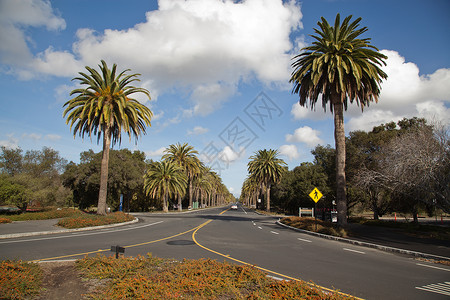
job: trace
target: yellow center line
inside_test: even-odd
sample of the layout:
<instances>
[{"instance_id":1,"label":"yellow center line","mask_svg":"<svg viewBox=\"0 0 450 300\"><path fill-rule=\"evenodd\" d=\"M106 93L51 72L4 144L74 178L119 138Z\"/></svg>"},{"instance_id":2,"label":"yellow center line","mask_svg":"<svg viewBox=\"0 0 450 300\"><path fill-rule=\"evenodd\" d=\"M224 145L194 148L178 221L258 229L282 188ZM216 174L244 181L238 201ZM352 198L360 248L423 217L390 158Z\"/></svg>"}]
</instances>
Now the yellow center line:
<instances>
[{"instance_id":1,"label":"yellow center line","mask_svg":"<svg viewBox=\"0 0 450 300\"><path fill-rule=\"evenodd\" d=\"M139 246L146 245L162 241L174 238L188 233L193 231L197 229L198 227L203 226L212 221L213 220L209 220L189 230L170 236L146 242L130 245L124 246L124 248L130 248ZM80 256L110 251L110 249L99 249L99 250L87 252L73 254L54 257L33 260L30 262L36 262L53 260L72 257Z\"/></svg>"},{"instance_id":2,"label":"yellow center line","mask_svg":"<svg viewBox=\"0 0 450 300\"><path fill-rule=\"evenodd\" d=\"M300 282L304 282L311 286L324 290L329 292L336 293L349 297L353 297L354 299L363 300L363 299L341 292L308 282L306 282L300 279L279 273L259 266L248 263L238 259L232 257L228 254L224 254L206 247L200 244L197 240L195 236L200 229L208 224L214 220L209 220L196 228L192 234L192 238L196 245L200 247L205 250L218 255L239 263L245 265L249 265L266 272L272 274L286 278L292 280ZM220 215L224 213L229 210L224 210Z\"/></svg>"}]
</instances>

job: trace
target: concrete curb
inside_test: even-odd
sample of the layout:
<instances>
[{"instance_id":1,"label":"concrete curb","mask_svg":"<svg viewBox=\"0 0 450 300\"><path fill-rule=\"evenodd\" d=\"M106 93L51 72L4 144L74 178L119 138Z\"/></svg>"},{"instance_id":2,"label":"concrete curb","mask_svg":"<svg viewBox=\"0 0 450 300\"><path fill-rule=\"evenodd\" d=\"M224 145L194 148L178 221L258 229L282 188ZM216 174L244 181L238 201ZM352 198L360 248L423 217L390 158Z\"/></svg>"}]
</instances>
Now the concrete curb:
<instances>
[{"instance_id":1,"label":"concrete curb","mask_svg":"<svg viewBox=\"0 0 450 300\"><path fill-rule=\"evenodd\" d=\"M74 232L81 231L86 231L98 229L102 229L114 227L127 225L136 223L140 220L135 216L134 220L127 222L100 226L88 227L72 229L58 229L47 231L36 232L20 233L0 235L0 240L3 239L34 236L45 235ZM216 208L218 207L208 207L210 208L205 208L187 211L179 212L178 211L166 213L160 212L150 213L157 215L174 215L192 213ZM138 212L129 214L133 215L134 214L138 215L141 213Z\"/></svg>"},{"instance_id":2,"label":"concrete curb","mask_svg":"<svg viewBox=\"0 0 450 300\"><path fill-rule=\"evenodd\" d=\"M16 238L21 237L25 237L42 235L46 235L64 233L83 231L86 231L98 229L102 229L115 227L127 225L136 223L140 220L139 219L135 217L135 219L131 221L126 222L99 226L70 229L59 229L48 231L35 232L21 233L10 234L0 235L0 239Z\"/></svg>"},{"instance_id":3,"label":"concrete curb","mask_svg":"<svg viewBox=\"0 0 450 300\"><path fill-rule=\"evenodd\" d=\"M276 224L283 227L310 235L332 240L343 242L355 245L371 248L377 249L382 251L389 252L398 253L415 257L419 257L429 259L450 261L450 258L431 254L408 250L386 246L360 241L339 237L318 233L296 228L282 223L279 221L277 221Z\"/></svg>"}]
</instances>

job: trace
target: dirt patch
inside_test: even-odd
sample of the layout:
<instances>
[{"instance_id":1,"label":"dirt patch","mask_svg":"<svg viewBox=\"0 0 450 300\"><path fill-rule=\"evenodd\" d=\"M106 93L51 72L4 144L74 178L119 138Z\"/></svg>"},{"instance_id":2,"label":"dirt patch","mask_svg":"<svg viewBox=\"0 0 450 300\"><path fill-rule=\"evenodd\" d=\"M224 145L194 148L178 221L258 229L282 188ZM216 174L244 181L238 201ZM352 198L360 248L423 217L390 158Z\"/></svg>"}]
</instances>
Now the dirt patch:
<instances>
[{"instance_id":1,"label":"dirt patch","mask_svg":"<svg viewBox=\"0 0 450 300\"><path fill-rule=\"evenodd\" d=\"M85 295L93 292L101 283L94 280L88 280L82 279L79 271L75 267L75 261L57 261L53 262L39 262L43 272L42 292L37 296L33 298L34 300L53 299L71 299L75 300L86 299Z\"/></svg>"}]
</instances>

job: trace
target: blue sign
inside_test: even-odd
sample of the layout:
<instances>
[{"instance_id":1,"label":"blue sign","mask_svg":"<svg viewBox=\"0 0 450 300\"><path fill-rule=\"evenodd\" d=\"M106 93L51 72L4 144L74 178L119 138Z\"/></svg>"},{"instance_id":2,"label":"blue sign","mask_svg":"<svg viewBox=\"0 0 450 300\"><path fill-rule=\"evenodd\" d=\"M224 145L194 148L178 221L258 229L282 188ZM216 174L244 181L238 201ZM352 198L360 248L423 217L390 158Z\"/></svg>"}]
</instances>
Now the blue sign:
<instances>
[{"instance_id":1,"label":"blue sign","mask_svg":"<svg viewBox=\"0 0 450 300\"><path fill-rule=\"evenodd\" d=\"M119 211L122 211L123 203L123 194L120 194L120 202Z\"/></svg>"}]
</instances>

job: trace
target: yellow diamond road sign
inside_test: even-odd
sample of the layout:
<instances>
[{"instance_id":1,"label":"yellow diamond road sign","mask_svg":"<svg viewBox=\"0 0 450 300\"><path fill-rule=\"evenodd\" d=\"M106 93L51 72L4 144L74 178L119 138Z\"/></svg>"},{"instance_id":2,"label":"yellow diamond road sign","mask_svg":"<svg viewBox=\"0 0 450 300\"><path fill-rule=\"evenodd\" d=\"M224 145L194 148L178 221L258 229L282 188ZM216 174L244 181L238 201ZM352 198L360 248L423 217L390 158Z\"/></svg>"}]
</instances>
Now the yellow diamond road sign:
<instances>
[{"instance_id":1,"label":"yellow diamond road sign","mask_svg":"<svg viewBox=\"0 0 450 300\"><path fill-rule=\"evenodd\" d=\"M321 198L323 196L321 192L316 188L314 188L314 189L309 195L313 200L313 201L317 203Z\"/></svg>"}]
</instances>

